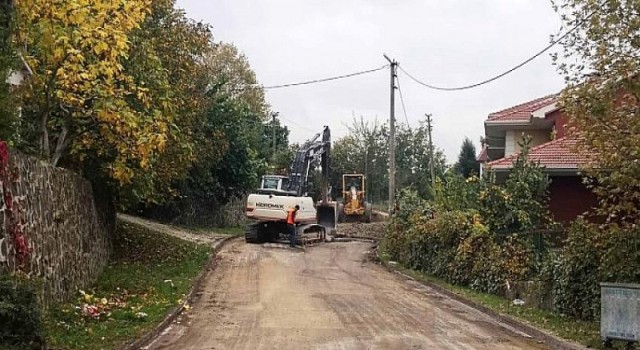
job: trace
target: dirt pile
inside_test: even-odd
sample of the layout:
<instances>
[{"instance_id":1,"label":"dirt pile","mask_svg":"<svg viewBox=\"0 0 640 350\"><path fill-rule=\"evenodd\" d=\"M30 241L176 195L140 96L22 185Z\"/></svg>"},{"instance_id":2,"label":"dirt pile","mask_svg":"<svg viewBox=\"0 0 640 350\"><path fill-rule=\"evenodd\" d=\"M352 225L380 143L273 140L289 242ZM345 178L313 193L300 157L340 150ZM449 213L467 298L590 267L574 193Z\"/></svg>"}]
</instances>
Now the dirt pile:
<instances>
[{"instance_id":1,"label":"dirt pile","mask_svg":"<svg viewBox=\"0 0 640 350\"><path fill-rule=\"evenodd\" d=\"M337 228L337 233L339 237L363 237L370 238L379 239L383 238L385 231L386 222L378 222L374 223L347 223L339 224Z\"/></svg>"}]
</instances>

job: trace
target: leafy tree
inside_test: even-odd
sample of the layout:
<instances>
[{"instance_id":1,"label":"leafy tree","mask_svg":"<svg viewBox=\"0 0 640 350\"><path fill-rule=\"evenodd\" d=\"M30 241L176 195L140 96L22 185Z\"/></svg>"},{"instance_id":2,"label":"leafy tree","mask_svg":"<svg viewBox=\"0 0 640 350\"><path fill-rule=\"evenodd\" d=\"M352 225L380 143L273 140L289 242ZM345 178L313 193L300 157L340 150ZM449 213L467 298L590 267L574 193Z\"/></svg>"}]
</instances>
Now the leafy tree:
<instances>
[{"instance_id":1,"label":"leafy tree","mask_svg":"<svg viewBox=\"0 0 640 350\"><path fill-rule=\"evenodd\" d=\"M123 65L130 53L129 33L140 27L150 9L151 0L131 1L81 0L73 1L51 0L16 1L19 33L17 37L20 50L34 72L27 90L23 93L25 124L37 127L23 132L28 141L22 147L36 151L55 166L65 156L72 156L73 160L81 163L89 156L96 156L104 160L103 165L114 179L122 183L130 181L133 176L132 163L146 169L154 156L164 149L172 120L152 103L148 88L136 82Z\"/></svg>"},{"instance_id":2,"label":"leafy tree","mask_svg":"<svg viewBox=\"0 0 640 350\"><path fill-rule=\"evenodd\" d=\"M386 125L378 123L377 119L372 122L365 122L364 118L354 119L348 127L348 134L344 137L337 140L333 143L331 154L332 162L331 183L334 189L334 196L341 196L342 184L342 174L351 173L361 173L366 175L367 194L370 201L374 202L386 199L388 192L388 129Z\"/></svg>"},{"instance_id":3,"label":"leafy tree","mask_svg":"<svg viewBox=\"0 0 640 350\"><path fill-rule=\"evenodd\" d=\"M216 78L209 81L213 84L218 86L217 92L226 96L238 103L247 105L247 110L260 116L262 120L266 120L266 117L269 113L269 106L266 102L264 95L264 90L258 86L255 73L251 68L248 60L245 55L238 50L234 45L226 43L217 43L207 61L210 71L211 77Z\"/></svg>"},{"instance_id":4,"label":"leafy tree","mask_svg":"<svg viewBox=\"0 0 640 350\"><path fill-rule=\"evenodd\" d=\"M601 200L599 213L617 221L637 223L640 218L640 122L640 82L638 75L640 68L640 2L633 0L605 1L585 0L554 0L555 9L561 14L567 27L579 27L563 40L564 51L555 57L559 69L564 75L569 87L562 93L562 102L580 141L580 152L593 155L587 174L596 179L590 184Z\"/></svg>"},{"instance_id":5,"label":"leafy tree","mask_svg":"<svg viewBox=\"0 0 640 350\"><path fill-rule=\"evenodd\" d=\"M469 138L465 137L458 158L458 160L454 167L457 173L461 174L464 178L468 178L474 174L479 174L479 163L476 159L476 149L473 143Z\"/></svg>"},{"instance_id":6,"label":"leafy tree","mask_svg":"<svg viewBox=\"0 0 640 350\"><path fill-rule=\"evenodd\" d=\"M243 195L257 186L259 177L267 170L267 159L271 157L270 147L265 150L265 145L271 142L266 140L265 123L268 107L261 92L256 87L257 80L245 57L229 44L215 44L210 55L204 58L206 84L205 93L195 123L187 125L186 131L192 134L193 158L189 165L185 176L176 178L170 185L173 196L159 202L143 202L140 208L147 216L154 216L165 220L169 219L198 223L200 218L207 220L202 216L209 216L222 205L232 199ZM223 55L217 52L222 49Z\"/></svg>"},{"instance_id":7,"label":"leafy tree","mask_svg":"<svg viewBox=\"0 0 640 350\"><path fill-rule=\"evenodd\" d=\"M430 166L431 159L429 145L428 128L425 121L421 121L417 128L411 129L401 125L399 135L406 134L402 129L407 128L410 133L406 136L400 136L404 139L411 140L411 142L399 142L396 152L396 157L410 157L411 162L405 165L399 165L397 169L398 176L397 183L398 188L407 187L414 187L422 198L429 199L433 197L433 193ZM442 150L438 149L434 147L434 166L436 179L441 178L446 170L446 159Z\"/></svg>"},{"instance_id":8,"label":"leafy tree","mask_svg":"<svg viewBox=\"0 0 640 350\"><path fill-rule=\"evenodd\" d=\"M205 142L212 135L216 135L227 143L219 163L213 163L208 159L196 159L194 166L208 169L216 184L208 190L218 189L215 200L223 201L255 188L259 178L266 170L266 160L272 156L264 147L265 141L264 123L269 112L263 90L257 87L257 79L246 57L230 44L220 43L215 45L211 54L205 62L209 68L209 89L207 93L207 108L201 141ZM211 152L209 147L196 151L200 153Z\"/></svg>"},{"instance_id":9,"label":"leafy tree","mask_svg":"<svg viewBox=\"0 0 640 350\"><path fill-rule=\"evenodd\" d=\"M441 178L437 179L435 188L433 201L436 208L440 211L460 211L477 210L479 207L478 199L480 191L483 187L483 183L477 177L473 176L465 179L461 174L449 171Z\"/></svg>"},{"instance_id":10,"label":"leafy tree","mask_svg":"<svg viewBox=\"0 0 640 350\"><path fill-rule=\"evenodd\" d=\"M212 55L213 48L211 44L212 36L209 26L186 18L182 11L175 9L175 0L158 0L153 2L151 11L140 28L130 33L131 52L124 65L125 69L133 78L138 85L144 85L148 90L151 104L172 121L167 137L165 150L152 160L149 168L142 171L138 169L133 180L120 189L121 198L132 202L143 201L161 202L169 199L178 192L171 185L187 176L190 167L197 157L206 158L209 163L221 159L220 151L225 147L223 138L208 134L203 134L203 125L205 118L206 94L210 81L210 69L204 61Z\"/></svg>"},{"instance_id":11,"label":"leafy tree","mask_svg":"<svg viewBox=\"0 0 640 350\"><path fill-rule=\"evenodd\" d=\"M492 230L499 232L513 233L525 230L546 227L550 222L550 215L548 211L548 189L550 181L540 165L528 160L531 138L524 135L519 144L522 150L515 161L505 184L501 186L490 181L485 183L486 187L480 191L480 213L483 219Z\"/></svg>"},{"instance_id":12,"label":"leafy tree","mask_svg":"<svg viewBox=\"0 0 640 350\"><path fill-rule=\"evenodd\" d=\"M284 148L279 148L274 156L270 158L269 169L270 167L269 173L279 175L287 175L289 167L295 155L295 151L298 149L299 145L295 144Z\"/></svg>"},{"instance_id":13,"label":"leafy tree","mask_svg":"<svg viewBox=\"0 0 640 350\"><path fill-rule=\"evenodd\" d=\"M290 153L289 144L289 136L290 132L287 126L283 126L279 119L275 118L275 125L272 120L263 123L263 131L262 138L264 142L260 150L261 157L270 160L270 166L277 168L278 159L285 160L281 158L286 156ZM276 144L275 142L276 150L276 154L273 154L273 134L275 128ZM290 162L292 158L287 161Z\"/></svg>"},{"instance_id":14,"label":"leafy tree","mask_svg":"<svg viewBox=\"0 0 640 350\"><path fill-rule=\"evenodd\" d=\"M389 172L388 153L388 125L376 122L366 122L362 119L355 119L349 127L348 135L336 141L333 146L332 155L333 167L332 172L332 183L340 187L342 173L362 173L367 175L367 184L370 201L374 202L388 199L388 176ZM422 122L417 128L413 129L401 124L396 128L396 188L413 187L424 199L431 196L430 156L427 126ZM435 150L435 160L436 176L441 176L444 172L446 160L441 150Z\"/></svg>"},{"instance_id":15,"label":"leafy tree","mask_svg":"<svg viewBox=\"0 0 640 350\"><path fill-rule=\"evenodd\" d=\"M16 66L16 57L14 48L12 42L11 37L13 26L12 20L13 14L13 9L10 1L6 0L0 1L0 140L10 140L14 137L15 110L16 106L14 105L9 85L4 83Z\"/></svg>"}]
</instances>

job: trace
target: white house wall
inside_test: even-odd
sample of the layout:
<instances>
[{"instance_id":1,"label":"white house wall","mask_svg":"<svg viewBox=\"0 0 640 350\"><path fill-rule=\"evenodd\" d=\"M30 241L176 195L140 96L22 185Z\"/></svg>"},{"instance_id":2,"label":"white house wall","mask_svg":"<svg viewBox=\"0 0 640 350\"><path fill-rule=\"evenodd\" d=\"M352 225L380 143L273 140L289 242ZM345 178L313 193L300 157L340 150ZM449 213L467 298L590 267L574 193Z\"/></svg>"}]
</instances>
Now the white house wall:
<instances>
[{"instance_id":1,"label":"white house wall","mask_svg":"<svg viewBox=\"0 0 640 350\"><path fill-rule=\"evenodd\" d=\"M521 140L523 132L524 133L532 138L531 145L529 146L534 147L542 144L551 141L551 130L507 130L505 140L505 157L515 154L520 152L520 147L518 143Z\"/></svg>"}]
</instances>

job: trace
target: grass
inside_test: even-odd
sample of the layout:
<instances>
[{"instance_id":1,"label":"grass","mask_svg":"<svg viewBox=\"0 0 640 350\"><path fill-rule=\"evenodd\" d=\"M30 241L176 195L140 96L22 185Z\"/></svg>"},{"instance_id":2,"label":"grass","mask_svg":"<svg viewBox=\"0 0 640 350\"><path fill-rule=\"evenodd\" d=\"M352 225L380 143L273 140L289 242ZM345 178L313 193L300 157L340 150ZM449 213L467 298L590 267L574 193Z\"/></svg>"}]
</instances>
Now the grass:
<instances>
[{"instance_id":1,"label":"grass","mask_svg":"<svg viewBox=\"0 0 640 350\"><path fill-rule=\"evenodd\" d=\"M151 231L136 225L120 222L117 226L112 262L108 265L100 276L94 287L79 296L75 302L61 305L51 308L45 318L45 326L50 347L57 349L116 349L144 334L162 321L170 310L178 306L183 300L193 281L209 258L211 251L209 246L192 243ZM98 317L86 316L82 309L86 306L93 307Z\"/></svg>"},{"instance_id":2,"label":"grass","mask_svg":"<svg viewBox=\"0 0 640 350\"><path fill-rule=\"evenodd\" d=\"M451 284L441 279L426 274L420 271L411 270L398 265L394 267L419 281L434 284L503 315L507 315L525 322L538 328L546 330L562 338L574 341L591 348L602 349L600 334L600 326L598 322L591 322L575 320L549 311L533 307L513 305L511 301L502 297L473 290L469 288ZM388 261L383 255L382 258Z\"/></svg>"},{"instance_id":3,"label":"grass","mask_svg":"<svg viewBox=\"0 0 640 350\"><path fill-rule=\"evenodd\" d=\"M245 231L245 226L217 227L195 226L184 226L184 228L197 234L203 234L207 235L216 234L220 234L234 236L239 236L244 235Z\"/></svg>"},{"instance_id":4,"label":"grass","mask_svg":"<svg viewBox=\"0 0 640 350\"><path fill-rule=\"evenodd\" d=\"M209 233L210 232L229 235L233 236L237 236L244 235L245 231L245 227L239 227L235 226L237 227L216 227L208 229Z\"/></svg>"}]
</instances>

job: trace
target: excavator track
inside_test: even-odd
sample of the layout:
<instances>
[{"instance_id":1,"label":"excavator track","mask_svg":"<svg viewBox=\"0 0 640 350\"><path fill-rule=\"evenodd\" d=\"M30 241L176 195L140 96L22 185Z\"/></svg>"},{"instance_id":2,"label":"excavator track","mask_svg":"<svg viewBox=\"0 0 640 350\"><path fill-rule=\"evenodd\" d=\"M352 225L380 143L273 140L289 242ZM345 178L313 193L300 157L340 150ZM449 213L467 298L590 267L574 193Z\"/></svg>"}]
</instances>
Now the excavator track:
<instances>
[{"instance_id":1,"label":"excavator track","mask_svg":"<svg viewBox=\"0 0 640 350\"><path fill-rule=\"evenodd\" d=\"M245 241L248 243L262 243L262 240L259 233L259 224L249 224L251 225L247 225L245 232Z\"/></svg>"}]
</instances>

